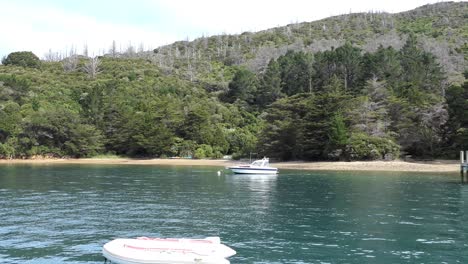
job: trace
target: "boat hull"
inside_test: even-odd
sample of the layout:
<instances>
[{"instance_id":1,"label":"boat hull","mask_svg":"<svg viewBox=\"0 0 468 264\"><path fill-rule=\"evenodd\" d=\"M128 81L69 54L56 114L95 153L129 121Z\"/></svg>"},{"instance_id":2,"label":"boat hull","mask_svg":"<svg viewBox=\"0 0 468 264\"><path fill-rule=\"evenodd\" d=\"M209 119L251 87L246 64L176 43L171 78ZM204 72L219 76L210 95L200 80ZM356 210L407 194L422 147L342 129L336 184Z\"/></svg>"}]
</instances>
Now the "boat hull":
<instances>
[{"instance_id":1,"label":"boat hull","mask_svg":"<svg viewBox=\"0 0 468 264\"><path fill-rule=\"evenodd\" d=\"M229 168L233 173L238 174L276 174L278 173L278 169L276 168L255 168L237 167L229 167Z\"/></svg>"},{"instance_id":2,"label":"boat hull","mask_svg":"<svg viewBox=\"0 0 468 264\"><path fill-rule=\"evenodd\" d=\"M231 263L226 258L235 254L236 252L230 248L220 243L219 238L193 239L170 239L148 238L141 238L137 239L116 239L104 244L102 252L105 258L113 263L120 264L165 264L169 263L178 264L187 264L191 263L208 264L227 264Z\"/></svg>"}]
</instances>

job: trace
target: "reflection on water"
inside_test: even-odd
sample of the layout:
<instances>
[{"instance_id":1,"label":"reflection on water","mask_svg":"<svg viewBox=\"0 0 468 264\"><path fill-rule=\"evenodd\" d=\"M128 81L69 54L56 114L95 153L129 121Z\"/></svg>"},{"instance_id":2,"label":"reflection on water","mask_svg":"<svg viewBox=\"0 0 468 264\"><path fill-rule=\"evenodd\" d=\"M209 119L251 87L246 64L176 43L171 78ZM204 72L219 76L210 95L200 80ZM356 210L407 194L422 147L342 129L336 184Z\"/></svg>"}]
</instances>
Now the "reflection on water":
<instances>
[{"instance_id":1,"label":"reflection on water","mask_svg":"<svg viewBox=\"0 0 468 264\"><path fill-rule=\"evenodd\" d=\"M468 239L468 185L460 184L458 175L446 175L387 173L348 173L283 171L278 175L217 175L217 168L192 167L112 166L0 166L0 263L102 263L101 248L104 243L116 237L158 236L169 237L193 237L220 236L225 243L238 251L230 263L467 263Z\"/></svg>"},{"instance_id":2,"label":"reflection on water","mask_svg":"<svg viewBox=\"0 0 468 264\"><path fill-rule=\"evenodd\" d=\"M233 175L228 175L227 182L231 182L234 184L238 184L242 185L247 182L250 188L253 192L257 192L264 193L267 195L273 191L274 191L276 185L276 181L278 176L277 174L273 174L269 175L265 174L237 174Z\"/></svg>"}]
</instances>

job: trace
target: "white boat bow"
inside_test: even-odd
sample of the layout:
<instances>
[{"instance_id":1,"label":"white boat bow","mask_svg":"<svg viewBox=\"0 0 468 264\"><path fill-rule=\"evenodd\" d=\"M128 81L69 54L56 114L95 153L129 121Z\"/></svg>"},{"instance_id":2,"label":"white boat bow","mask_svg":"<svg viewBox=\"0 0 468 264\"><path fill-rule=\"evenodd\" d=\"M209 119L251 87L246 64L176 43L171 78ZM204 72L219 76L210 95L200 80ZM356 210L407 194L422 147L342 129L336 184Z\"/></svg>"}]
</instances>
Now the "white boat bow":
<instances>
[{"instance_id":1,"label":"white boat bow","mask_svg":"<svg viewBox=\"0 0 468 264\"><path fill-rule=\"evenodd\" d=\"M119 238L106 243L103 247L103 254L105 258L113 263L120 264L153 264L180 263L217 264L227 264L231 263L226 258L236 254L234 250L222 244L219 237L210 237L203 239L187 239L165 238L153 238L142 237L134 239L125 239Z\"/></svg>"}]
</instances>

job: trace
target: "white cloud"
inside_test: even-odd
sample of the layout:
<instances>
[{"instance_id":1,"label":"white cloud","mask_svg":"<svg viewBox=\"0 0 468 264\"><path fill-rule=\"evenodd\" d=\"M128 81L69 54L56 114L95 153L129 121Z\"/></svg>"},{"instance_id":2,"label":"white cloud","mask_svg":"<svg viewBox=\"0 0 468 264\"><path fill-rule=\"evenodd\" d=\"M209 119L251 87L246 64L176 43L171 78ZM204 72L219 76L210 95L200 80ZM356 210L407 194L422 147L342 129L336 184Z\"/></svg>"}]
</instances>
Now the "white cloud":
<instances>
[{"instance_id":1,"label":"white cloud","mask_svg":"<svg viewBox=\"0 0 468 264\"><path fill-rule=\"evenodd\" d=\"M102 49L107 50L114 39L124 50L130 43L137 47L140 43L144 43L146 48L157 46L170 43L176 40L175 36L147 30L139 27L115 23L115 24L100 21L95 18L67 12L63 10L51 8L35 7L30 9L20 7L13 2L2 6L2 11L5 15L0 16L0 24L5 26L0 27L0 34L2 37L0 44L0 55L3 56L11 52L16 51L25 50L32 51L41 58L50 49L55 52L59 51L64 52L73 48L81 53L86 44L90 55L102 53Z\"/></svg>"},{"instance_id":2,"label":"white cloud","mask_svg":"<svg viewBox=\"0 0 468 264\"><path fill-rule=\"evenodd\" d=\"M381 11L389 12L393 13L412 9L425 4L437 2L437 0L395 0L391 1L357 0L352 1L340 0L313 1L291 0L286 1L262 0L241 0L231 1L209 0L186 1L184 0L161 0L157 2L158 6L162 6L166 9L174 16L180 25L185 25L187 31L195 28L208 34L231 33L240 33L244 31L257 31L297 22L312 21L336 15L345 14L352 12Z\"/></svg>"}]
</instances>

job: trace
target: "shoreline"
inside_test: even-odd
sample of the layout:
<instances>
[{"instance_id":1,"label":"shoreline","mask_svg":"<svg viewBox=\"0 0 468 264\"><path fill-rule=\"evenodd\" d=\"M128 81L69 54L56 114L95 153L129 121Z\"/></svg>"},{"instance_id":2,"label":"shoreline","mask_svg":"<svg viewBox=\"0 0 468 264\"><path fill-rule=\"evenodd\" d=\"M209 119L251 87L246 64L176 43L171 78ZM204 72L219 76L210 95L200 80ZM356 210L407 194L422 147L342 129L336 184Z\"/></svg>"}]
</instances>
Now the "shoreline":
<instances>
[{"instance_id":1,"label":"shoreline","mask_svg":"<svg viewBox=\"0 0 468 264\"><path fill-rule=\"evenodd\" d=\"M271 166L281 169L320 171L377 171L400 172L460 172L460 166L459 161L453 160L437 160L428 162L422 161L409 162L396 160L398 161L354 161L350 162L332 161L327 161L307 162L299 161L279 162L271 163ZM141 159L119 158L85 158L83 159L24 159L0 160L0 164L32 164L37 165L60 164L74 164L131 165L156 165L179 166L206 166L225 167L237 164L241 164L243 162L228 160L215 160L203 159L199 160L193 159Z\"/></svg>"}]
</instances>

